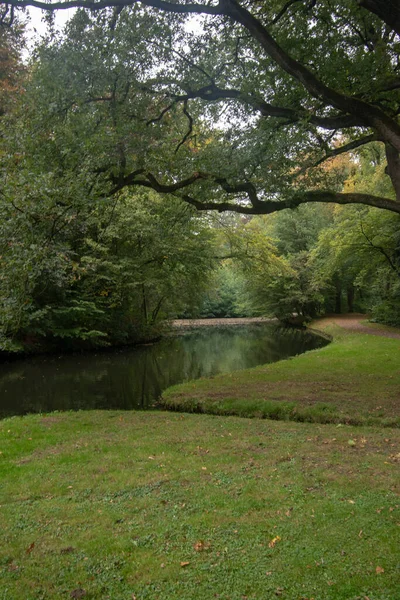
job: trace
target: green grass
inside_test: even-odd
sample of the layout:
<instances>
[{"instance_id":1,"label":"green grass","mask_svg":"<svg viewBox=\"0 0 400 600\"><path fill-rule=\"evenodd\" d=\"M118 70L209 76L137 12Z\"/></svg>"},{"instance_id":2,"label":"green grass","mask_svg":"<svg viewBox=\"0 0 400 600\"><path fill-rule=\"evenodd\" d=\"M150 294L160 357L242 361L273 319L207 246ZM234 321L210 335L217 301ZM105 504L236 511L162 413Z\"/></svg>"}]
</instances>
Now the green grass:
<instances>
[{"instance_id":1,"label":"green grass","mask_svg":"<svg viewBox=\"0 0 400 600\"><path fill-rule=\"evenodd\" d=\"M0 600L67 599L85 592L84 599L136 600L214 600L266 600L280 597L289 600L399 600L400 474L400 431L393 429L310 424L160 412L82 412L10 418L0 422Z\"/></svg>"},{"instance_id":2,"label":"green grass","mask_svg":"<svg viewBox=\"0 0 400 600\"><path fill-rule=\"evenodd\" d=\"M337 326L331 326L325 330L333 335L334 341L324 348L272 364L177 385L164 392L162 402L164 407L180 411L279 419L310 422L400 426L399 406L400 392L400 340L349 332Z\"/></svg>"}]
</instances>

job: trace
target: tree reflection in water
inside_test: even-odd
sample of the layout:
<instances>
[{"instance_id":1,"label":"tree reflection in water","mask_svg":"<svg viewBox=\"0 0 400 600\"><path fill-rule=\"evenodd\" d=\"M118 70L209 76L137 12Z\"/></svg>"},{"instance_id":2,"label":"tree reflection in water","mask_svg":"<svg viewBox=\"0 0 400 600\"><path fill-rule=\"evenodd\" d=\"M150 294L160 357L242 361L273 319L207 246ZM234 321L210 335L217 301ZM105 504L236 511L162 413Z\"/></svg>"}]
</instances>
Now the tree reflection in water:
<instances>
[{"instance_id":1,"label":"tree reflection in water","mask_svg":"<svg viewBox=\"0 0 400 600\"><path fill-rule=\"evenodd\" d=\"M279 360L325 345L327 340L300 330L281 328L268 323L242 326L204 327L183 334L169 337L156 344L130 349L98 353L31 358L0 366L0 416L59 410L98 409L145 409L153 406L164 389L178 382L229 372Z\"/></svg>"}]
</instances>

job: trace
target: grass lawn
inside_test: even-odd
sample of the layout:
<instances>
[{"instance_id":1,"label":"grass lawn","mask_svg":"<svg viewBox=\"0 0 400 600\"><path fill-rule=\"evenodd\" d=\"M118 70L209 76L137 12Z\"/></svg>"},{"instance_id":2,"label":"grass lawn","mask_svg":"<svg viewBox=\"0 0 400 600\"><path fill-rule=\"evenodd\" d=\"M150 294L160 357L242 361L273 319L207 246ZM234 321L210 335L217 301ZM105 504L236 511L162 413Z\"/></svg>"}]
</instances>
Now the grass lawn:
<instances>
[{"instance_id":1,"label":"grass lawn","mask_svg":"<svg viewBox=\"0 0 400 600\"><path fill-rule=\"evenodd\" d=\"M204 412L213 414L245 416L310 422L400 426L399 406L400 396L400 340L347 331L336 325L331 325L324 330L333 335L333 342L325 348L313 351L291 359L250 369L181 384L168 389L163 395L163 405L170 409L191 412Z\"/></svg>"},{"instance_id":2,"label":"grass lawn","mask_svg":"<svg viewBox=\"0 0 400 600\"><path fill-rule=\"evenodd\" d=\"M163 412L112 412L64 413L11 418L0 422L0 600L66 599L73 598L123 600L214 600L267 600L277 598L289 600L398 600L400 596L399 540L400 536L400 434L399 429L327 425Z\"/></svg>"}]
</instances>

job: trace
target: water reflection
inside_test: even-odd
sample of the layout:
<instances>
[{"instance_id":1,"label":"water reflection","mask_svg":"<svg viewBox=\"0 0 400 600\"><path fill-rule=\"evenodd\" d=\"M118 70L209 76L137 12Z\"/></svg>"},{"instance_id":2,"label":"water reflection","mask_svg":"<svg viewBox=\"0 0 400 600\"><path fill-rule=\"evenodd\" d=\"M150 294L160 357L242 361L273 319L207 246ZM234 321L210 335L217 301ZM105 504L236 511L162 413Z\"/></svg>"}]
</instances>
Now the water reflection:
<instances>
[{"instance_id":1,"label":"water reflection","mask_svg":"<svg viewBox=\"0 0 400 600\"><path fill-rule=\"evenodd\" d=\"M98 409L130 409L151 407L166 387L179 382L255 366L297 354L327 344L323 339L302 331L279 328L269 324L210 328L206 327L181 335L167 338L156 344L133 349L103 353L42 357L38 357L0 366L0 416L59 410Z\"/></svg>"}]
</instances>

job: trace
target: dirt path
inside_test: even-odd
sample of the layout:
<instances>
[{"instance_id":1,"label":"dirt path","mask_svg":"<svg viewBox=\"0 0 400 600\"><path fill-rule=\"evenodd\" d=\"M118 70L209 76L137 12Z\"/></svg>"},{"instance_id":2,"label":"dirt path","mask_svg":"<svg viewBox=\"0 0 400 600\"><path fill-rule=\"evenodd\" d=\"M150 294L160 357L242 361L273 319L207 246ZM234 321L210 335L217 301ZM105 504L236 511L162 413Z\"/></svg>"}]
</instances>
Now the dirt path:
<instances>
[{"instance_id":1,"label":"dirt path","mask_svg":"<svg viewBox=\"0 0 400 600\"><path fill-rule=\"evenodd\" d=\"M367 322L368 317L364 314L355 314L335 315L330 315L317 320L311 325L317 329L322 329L331 324L335 324L348 330L356 332L385 337L400 339L400 329Z\"/></svg>"}]
</instances>

